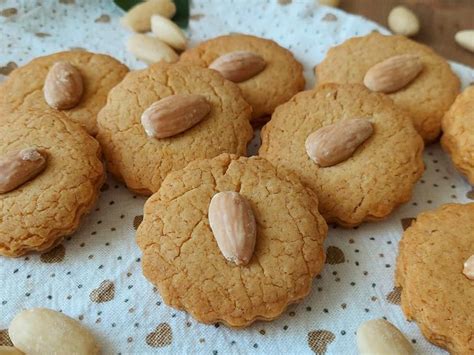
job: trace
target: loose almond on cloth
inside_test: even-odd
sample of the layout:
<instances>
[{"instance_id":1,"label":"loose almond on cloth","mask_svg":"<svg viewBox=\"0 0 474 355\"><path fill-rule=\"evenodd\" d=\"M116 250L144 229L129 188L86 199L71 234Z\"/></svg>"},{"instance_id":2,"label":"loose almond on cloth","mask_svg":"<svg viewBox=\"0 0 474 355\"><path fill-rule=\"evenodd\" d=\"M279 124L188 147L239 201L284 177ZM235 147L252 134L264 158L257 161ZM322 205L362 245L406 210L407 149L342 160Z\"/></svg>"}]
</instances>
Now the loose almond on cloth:
<instances>
[{"instance_id":1,"label":"loose almond on cloth","mask_svg":"<svg viewBox=\"0 0 474 355\"><path fill-rule=\"evenodd\" d=\"M423 69L423 63L417 55L405 54L391 57L382 62L378 63L368 70L364 78L364 85L369 89L376 92L389 93L395 92L403 88L415 79Z\"/></svg>"},{"instance_id":2,"label":"loose almond on cloth","mask_svg":"<svg viewBox=\"0 0 474 355\"><path fill-rule=\"evenodd\" d=\"M455 34L455 40L457 44L469 51L474 52L474 30L462 30L464 31L460 31Z\"/></svg>"},{"instance_id":3,"label":"loose almond on cloth","mask_svg":"<svg viewBox=\"0 0 474 355\"><path fill-rule=\"evenodd\" d=\"M65 61L60 61L53 64L46 77L43 90L45 100L49 106L58 110L69 109L75 107L81 99L83 92L83 81L80 71L70 63Z\"/></svg>"},{"instance_id":4,"label":"loose almond on cloth","mask_svg":"<svg viewBox=\"0 0 474 355\"><path fill-rule=\"evenodd\" d=\"M357 346L360 355L378 355L382 354L399 355L407 355L414 354L414 350L410 343L400 331L391 323L383 319L375 319L367 321L360 325L357 331Z\"/></svg>"},{"instance_id":5,"label":"loose almond on cloth","mask_svg":"<svg viewBox=\"0 0 474 355\"><path fill-rule=\"evenodd\" d=\"M0 157L0 194L6 193L12 191L26 182L32 179L43 171L46 166L46 153L35 148L29 148L10 152Z\"/></svg>"},{"instance_id":6,"label":"loose almond on cloth","mask_svg":"<svg viewBox=\"0 0 474 355\"><path fill-rule=\"evenodd\" d=\"M147 32L151 30L151 17L154 15L160 15L167 18L172 18L176 12L176 6L172 0L150 0L143 2L136 5L132 8L122 17L121 21L122 25L136 32Z\"/></svg>"},{"instance_id":7,"label":"loose almond on cloth","mask_svg":"<svg viewBox=\"0 0 474 355\"><path fill-rule=\"evenodd\" d=\"M464 264L463 273L468 279L473 280L474 280L474 254L473 254L466 260Z\"/></svg>"},{"instance_id":8,"label":"loose almond on cloth","mask_svg":"<svg viewBox=\"0 0 474 355\"><path fill-rule=\"evenodd\" d=\"M347 159L352 156L355 150L373 134L373 124L367 119L359 119L340 120L333 124L323 127L312 133L308 136L305 142L305 146L307 154L314 162L323 167L331 166L339 163Z\"/></svg>"},{"instance_id":9,"label":"loose almond on cloth","mask_svg":"<svg viewBox=\"0 0 474 355\"><path fill-rule=\"evenodd\" d=\"M225 54L219 57L210 64L208 68L218 71L226 79L237 83L245 81L255 76L266 68L266 62L262 57L255 53L246 51L237 51Z\"/></svg>"},{"instance_id":10,"label":"loose almond on cloth","mask_svg":"<svg viewBox=\"0 0 474 355\"><path fill-rule=\"evenodd\" d=\"M138 59L142 60L148 64L152 64L163 60L169 63L176 62L179 58L175 51L165 43L158 38L143 34L133 34L127 42L127 50L137 57Z\"/></svg>"},{"instance_id":11,"label":"loose almond on cloth","mask_svg":"<svg viewBox=\"0 0 474 355\"><path fill-rule=\"evenodd\" d=\"M226 259L238 265L246 265L252 257L256 241L256 223L254 215L250 205L244 196L237 192L229 191L216 193L211 200L208 214L210 226L221 252Z\"/></svg>"},{"instance_id":12,"label":"loose almond on cloth","mask_svg":"<svg viewBox=\"0 0 474 355\"><path fill-rule=\"evenodd\" d=\"M95 355L100 353L99 346L91 333L75 319L69 317L64 314L50 309L42 308L33 308L19 312L11 322L8 331L10 337L15 347L29 355L60 354L91 355Z\"/></svg>"},{"instance_id":13,"label":"loose almond on cloth","mask_svg":"<svg viewBox=\"0 0 474 355\"><path fill-rule=\"evenodd\" d=\"M155 102L144 111L141 117L141 122L148 136L160 139L170 137L179 134L192 127L198 123L207 116L211 109L211 105L204 96L193 94L176 94L164 98Z\"/></svg>"},{"instance_id":14,"label":"loose almond on cloth","mask_svg":"<svg viewBox=\"0 0 474 355\"><path fill-rule=\"evenodd\" d=\"M155 15L151 17L151 27L152 31L156 37L172 47L179 50L184 50L186 47L187 40L182 30L173 22L167 18L159 15Z\"/></svg>"},{"instance_id":15,"label":"loose almond on cloth","mask_svg":"<svg viewBox=\"0 0 474 355\"><path fill-rule=\"evenodd\" d=\"M403 6L395 6L390 12L388 18L388 25L391 30L396 34L407 36L412 36L416 35L419 31L420 27L420 23L417 17L414 12L407 8Z\"/></svg>"}]
</instances>

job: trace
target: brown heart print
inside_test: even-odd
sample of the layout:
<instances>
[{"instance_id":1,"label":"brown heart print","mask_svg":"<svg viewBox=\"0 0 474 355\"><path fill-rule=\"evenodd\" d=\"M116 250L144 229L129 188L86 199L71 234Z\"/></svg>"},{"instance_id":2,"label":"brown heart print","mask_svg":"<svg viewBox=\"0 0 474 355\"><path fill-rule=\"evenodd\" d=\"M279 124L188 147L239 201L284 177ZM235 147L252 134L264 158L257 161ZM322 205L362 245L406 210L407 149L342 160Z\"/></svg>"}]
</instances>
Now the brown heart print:
<instances>
[{"instance_id":1,"label":"brown heart print","mask_svg":"<svg viewBox=\"0 0 474 355\"><path fill-rule=\"evenodd\" d=\"M109 280L104 280L99 286L99 287L93 290L90 294L90 300L93 302L97 303L101 303L110 301L114 298L115 294L115 287L113 282Z\"/></svg>"},{"instance_id":2,"label":"brown heart print","mask_svg":"<svg viewBox=\"0 0 474 355\"><path fill-rule=\"evenodd\" d=\"M45 253L41 254L40 258L41 262L46 263L57 263L62 262L65 256L65 247L61 244L60 244L49 251Z\"/></svg>"},{"instance_id":3,"label":"brown heart print","mask_svg":"<svg viewBox=\"0 0 474 355\"><path fill-rule=\"evenodd\" d=\"M307 340L309 346L312 351L316 354L321 355L325 354L329 345L335 340L335 336L332 332L325 330L316 330L308 333Z\"/></svg>"},{"instance_id":4,"label":"brown heart print","mask_svg":"<svg viewBox=\"0 0 474 355\"><path fill-rule=\"evenodd\" d=\"M345 262L345 256L343 251L337 247L333 246L329 246L326 251L326 263L331 265L343 263Z\"/></svg>"},{"instance_id":5,"label":"brown heart print","mask_svg":"<svg viewBox=\"0 0 474 355\"><path fill-rule=\"evenodd\" d=\"M170 345L172 342L172 329L168 323L160 323L153 332L149 333L146 338L146 342L149 346L154 347L164 347Z\"/></svg>"},{"instance_id":6,"label":"brown heart print","mask_svg":"<svg viewBox=\"0 0 474 355\"><path fill-rule=\"evenodd\" d=\"M394 287L393 290L386 295L386 300L390 303L397 305L400 305L401 301L401 288L399 287Z\"/></svg>"}]
</instances>

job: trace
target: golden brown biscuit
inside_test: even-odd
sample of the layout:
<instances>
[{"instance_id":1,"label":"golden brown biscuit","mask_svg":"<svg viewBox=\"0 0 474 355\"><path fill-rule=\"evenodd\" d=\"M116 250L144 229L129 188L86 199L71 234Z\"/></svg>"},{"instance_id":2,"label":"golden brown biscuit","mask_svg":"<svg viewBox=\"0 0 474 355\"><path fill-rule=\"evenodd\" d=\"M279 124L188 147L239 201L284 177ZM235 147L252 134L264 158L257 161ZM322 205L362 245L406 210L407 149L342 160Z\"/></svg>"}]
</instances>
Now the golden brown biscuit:
<instances>
[{"instance_id":1,"label":"golden brown biscuit","mask_svg":"<svg viewBox=\"0 0 474 355\"><path fill-rule=\"evenodd\" d=\"M274 167L261 157L243 158L223 153L214 159L195 161L182 170L168 174L159 191L146 202L143 221L137 232L137 241L143 253L143 273L158 289L165 302L173 307L186 310L200 322L209 323L221 321L232 327L244 327L257 320L271 320L279 316L289 304L299 301L310 293L313 278L323 267L325 258L323 244L327 231L327 226L318 212L318 202L315 194L303 186L294 175ZM240 266L226 260L220 251L209 225L208 210L212 196L221 191L238 191L249 201L257 223L256 247L248 265Z\"/></svg>"},{"instance_id":2,"label":"golden brown biscuit","mask_svg":"<svg viewBox=\"0 0 474 355\"><path fill-rule=\"evenodd\" d=\"M374 65L391 57L404 54L414 54L419 56L424 66L422 72L410 83L405 87L389 95L395 103L407 111L412 118L416 129L426 142L432 142L439 136L442 116L447 111L461 88L459 80L445 60L428 47L413 41L403 36L385 36L378 33L372 33L366 36L352 38L329 50L325 58L315 69L318 83L332 82L337 83L362 83L366 72Z\"/></svg>"},{"instance_id":3,"label":"golden brown biscuit","mask_svg":"<svg viewBox=\"0 0 474 355\"><path fill-rule=\"evenodd\" d=\"M54 63L61 61L66 61L70 63L80 71L83 82L83 95L77 106L66 110L61 110L68 118L84 127L90 134L95 135L97 132L96 115L105 104L109 90L119 83L128 72L128 68L115 59L107 55L92 53L84 51L67 51L37 58L25 65L14 70L0 87L0 109L4 111L8 110L13 112L26 109L50 109L44 98L43 87L48 72Z\"/></svg>"},{"instance_id":4,"label":"golden brown biscuit","mask_svg":"<svg viewBox=\"0 0 474 355\"><path fill-rule=\"evenodd\" d=\"M98 137L108 162L108 168L118 178L124 180L129 189L138 193L148 195L158 190L162 181L169 172L183 168L193 160L213 157L225 152L245 155L247 142L252 138L252 129L249 122L252 109L244 100L237 86L233 83L225 80L215 71L190 65L158 63L146 69L129 73L122 82L111 91L106 105L98 115L99 132ZM167 138L158 139L148 137L140 121L142 113L153 103L174 94L195 94L204 95L211 105L211 111L201 122L180 134Z\"/></svg>"},{"instance_id":5,"label":"golden brown biscuit","mask_svg":"<svg viewBox=\"0 0 474 355\"><path fill-rule=\"evenodd\" d=\"M185 51L181 56L180 61L186 63L207 67L216 59L225 54L236 51L249 51L258 54L266 61L266 68L254 77L242 82L238 83L245 99L253 108L252 120L271 114L277 106L287 101L298 92L303 90L305 83L302 66L294 57L291 52L280 46L274 41L253 36L240 34L235 34L217 37L201 43L196 47Z\"/></svg>"},{"instance_id":6,"label":"golden brown biscuit","mask_svg":"<svg viewBox=\"0 0 474 355\"><path fill-rule=\"evenodd\" d=\"M47 153L47 164L45 169L40 175L11 191L0 195L0 255L16 257L32 251L45 251L61 241L63 237L72 233L78 228L81 217L91 209L96 200L105 177L103 165L100 159L100 148L98 142L90 136L78 125L72 122L63 114L54 110L38 110L24 110L1 117L0 134L0 157L10 152L34 146Z\"/></svg>"},{"instance_id":7,"label":"golden brown biscuit","mask_svg":"<svg viewBox=\"0 0 474 355\"><path fill-rule=\"evenodd\" d=\"M311 91L305 91L294 96L290 101L276 109L270 121L261 131L262 145L258 153L276 166L285 168L297 174L303 182L317 193L320 204L320 212L328 222L336 222L344 226L355 226L364 221L381 219L387 216L396 206L409 200L413 186L424 170L422 158L423 144L422 140L415 130L408 115L396 105L385 95L371 92L361 85L355 84L324 84ZM305 142L308 136L322 127L350 118L368 119L372 122L374 133L348 159L330 167L321 167L310 159L305 149Z\"/></svg>"},{"instance_id":8,"label":"golden brown biscuit","mask_svg":"<svg viewBox=\"0 0 474 355\"><path fill-rule=\"evenodd\" d=\"M454 103L444 117L442 122L443 134L441 141L443 148L451 157L455 166L466 176L471 184L474 185L474 86L470 86L461 94L457 98Z\"/></svg>"},{"instance_id":9,"label":"golden brown biscuit","mask_svg":"<svg viewBox=\"0 0 474 355\"><path fill-rule=\"evenodd\" d=\"M474 252L474 203L464 205L458 204L446 204L436 210L420 214L412 225L406 230L400 243L397 262L396 281L398 285L402 287L401 300L402 309L409 320L415 320L426 338L433 343L446 349L452 354L474 354L474 348L474 281L467 278L463 273L464 263Z\"/></svg>"}]
</instances>

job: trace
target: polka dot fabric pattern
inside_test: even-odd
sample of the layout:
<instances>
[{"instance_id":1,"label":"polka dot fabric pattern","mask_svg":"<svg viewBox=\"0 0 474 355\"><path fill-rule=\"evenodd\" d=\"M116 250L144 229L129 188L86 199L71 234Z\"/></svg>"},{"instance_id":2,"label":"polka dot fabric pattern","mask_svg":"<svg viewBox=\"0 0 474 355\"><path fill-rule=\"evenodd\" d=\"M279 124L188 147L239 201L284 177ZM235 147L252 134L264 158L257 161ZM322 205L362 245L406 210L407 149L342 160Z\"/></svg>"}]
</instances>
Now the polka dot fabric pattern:
<instances>
[{"instance_id":1,"label":"polka dot fabric pattern","mask_svg":"<svg viewBox=\"0 0 474 355\"><path fill-rule=\"evenodd\" d=\"M356 354L355 331L363 320L385 317L403 331L418 353L444 354L443 350L426 341L416 324L407 322L400 308L400 289L393 284L398 243L404 230L420 212L451 202L465 203L474 200L474 191L456 170L437 143L427 148L424 155L426 170L415 187L412 199L398 209L385 221L368 223L352 229L329 226L329 234L324 247L327 257L323 272L314 280L310 295L298 304L290 306L279 318L269 323L257 322L248 328L236 331L218 323L209 325L199 324L189 315L165 305L158 291L142 276L141 253L135 241L136 228L141 224L145 198L134 195L121 184L110 178L103 187L99 201L74 235L66 238L62 244L46 253L13 259L0 258L0 276L3 281L0 294L0 345L11 345L6 329L14 315L23 308L46 307L61 311L80 321L96 335L105 354L153 353L258 354L270 353L327 354ZM303 64L307 89L314 87L313 68L323 59L329 48L351 37L367 34L374 30L389 33L374 23L329 7L319 7L314 0L277 1L192 0L190 25L187 31L191 47L204 40L231 33L247 33L271 39L293 52L297 60ZM10 71L36 57L67 49L86 50L110 54L132 69L146 67L125 52L123 41L130 34L118 24L122 11L109 0L63 0L23 1L8 0L0 2L0 80L5 79ZM458 64L451 64L465 86L474 80L474 71ZM258 151L259 137L258 133L250 146L250 153Z\"/></svg>"}]
</instances>

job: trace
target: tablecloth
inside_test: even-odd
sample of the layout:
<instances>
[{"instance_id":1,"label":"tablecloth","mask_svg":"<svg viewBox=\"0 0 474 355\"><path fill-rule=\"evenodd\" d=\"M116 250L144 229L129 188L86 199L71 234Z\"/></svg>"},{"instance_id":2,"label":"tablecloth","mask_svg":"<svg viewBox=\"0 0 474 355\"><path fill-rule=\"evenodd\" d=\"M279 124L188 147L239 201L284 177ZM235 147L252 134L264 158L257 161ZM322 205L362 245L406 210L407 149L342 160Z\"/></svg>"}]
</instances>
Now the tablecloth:
<instances>
[{"instance_id":1,"label":"tablecloth","mask_svg":"<svg viewBox=\"0 0 474 355\"><path fill-rule=\"evenodd\" d=\"M398 209L386 220L349 229L331 226L326 243L327 261L324 270L314 281L311 295L300 303L289 307L280 318L271 322L258 322L244 330L234 330L219 324L202 326L185 313L166 306L157 291L142 275L140 262L141 254L134 240L136 227L141 222L145 198L133 195L121 184L110 178L104 186L97 207L83 221L79 230L50 252L39 255L30 255L16 259L0 258L0 345L9 343L6 329L13 316L23 308L46 307L61 311L79 320L97 336L105 354L163 353L244 354L297 353L356 354L355 332L360 323L369 319L385 317L403 331L418 352L439 354L444 352L424 340L416 324L407 322L399 306L400 293L393 283L398 242L404 229L419 212L436 207L447 202L466 202L474 200L474 191L456 171L437 143L427 148L424 156L426 171L416 186L412 200ZM316 1L276 0L192 0L190 25L187 32L192 46L204 39L233 32L249 33L273 39L293 52L304 65L308 89L314 85L313 67L320 62L329 48L352 36L363 35L375 30L386 33L384 28L367 20L333 8L318 6ZM125 51L124 40L130 33L120 26L119 19L123 12L110 1L80 0L0 0L0 74L5 76L14 68L38 56L66 49L84 49L111 54L134 69L145 66ZM464 85L474 81L474 70L452 63ZM259 141L254 141L250 148L253 153Z\"/></svg>"}]
</instances>

